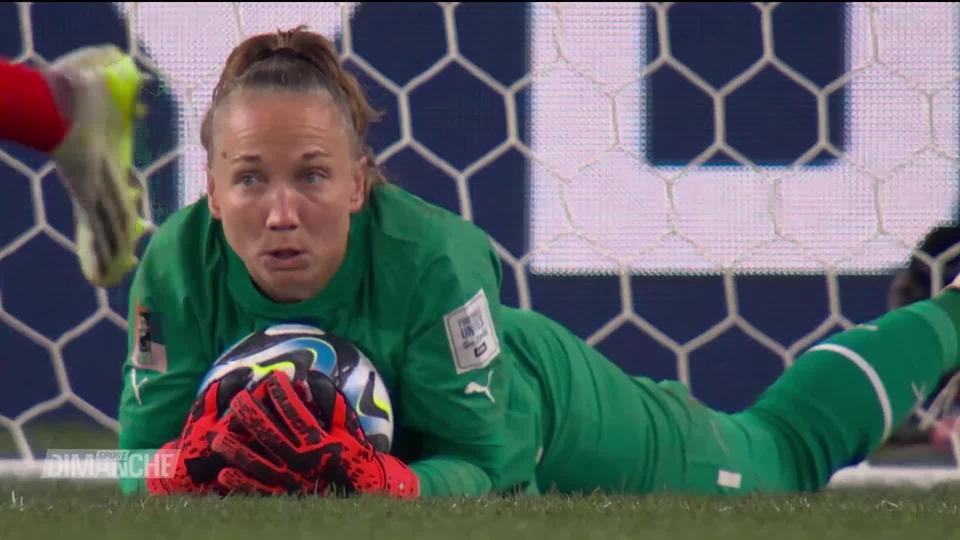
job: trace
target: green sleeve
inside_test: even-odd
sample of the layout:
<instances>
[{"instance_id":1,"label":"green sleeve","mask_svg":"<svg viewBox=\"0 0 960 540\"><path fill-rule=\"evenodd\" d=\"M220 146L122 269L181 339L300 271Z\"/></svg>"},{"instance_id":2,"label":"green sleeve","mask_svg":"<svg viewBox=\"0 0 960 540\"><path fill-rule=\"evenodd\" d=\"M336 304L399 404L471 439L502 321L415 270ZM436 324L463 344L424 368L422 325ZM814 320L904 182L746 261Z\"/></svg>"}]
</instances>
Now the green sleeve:
<instances>
[{"instance_id":1,"label":"green sleeve","mask_svg":"<svg viewBox=\"0 0 960 540\"><path fill-rule=\"evenodd\" d=\"M189 408L195 400L197 386L209 362L200 349L199 326L184 292L185 287L177 286L181 271L171 250L175 248L163 231L157 231L137 271L130 292L128 318L128 355L122 367L123 384L119 408L119 449L156 449L178 436ZM121 480L121 490L127 494L145 490L143 479Z\"/></svg>"},{"instance_id":2,"label":"green sleeve","mask_svg":"<svg viewBox=\"0 0 960 540\"><path fill-rule=\"evenodd\" d=\"M412 428L422 434L424 458L410 465L421 480L421 491L424 496L481 495L507 487L516 480L508 465L506 413L511 358L499 349L503 340L499 314L500 262L483 236L482 241L471 237L458 239L461 255L443 255L428 265L418 282L408 319L415 321L409 333L399 380L399 412L406 428ZM471 382L489 389L490 393L466 393ZM489 307L487 319L483 318L481 296Z\"/></svg>"}]
</instances>

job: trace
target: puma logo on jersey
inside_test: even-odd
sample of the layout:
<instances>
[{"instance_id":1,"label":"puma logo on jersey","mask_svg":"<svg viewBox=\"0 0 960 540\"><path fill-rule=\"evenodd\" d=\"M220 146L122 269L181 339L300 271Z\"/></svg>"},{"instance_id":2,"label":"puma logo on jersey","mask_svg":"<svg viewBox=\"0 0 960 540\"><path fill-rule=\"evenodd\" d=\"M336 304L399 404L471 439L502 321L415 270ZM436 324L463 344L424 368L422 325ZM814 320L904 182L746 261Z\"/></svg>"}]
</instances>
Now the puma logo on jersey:
<instances>
[{"instance_id":1,"label":"puma logo on jersey","mask_svg":"<svg viewBox=\"0 0 960 540\"><path fill-rule=\"evenodd\" d=\"M134 367L130 370L131 386L134 396L138 404L142 406L143 402L140 393L140 389L145 383L149 382L150 379L144 376L138 385L137 380L137 368Z\"/></svg>"},{"instance_id":2,"label":"puma logo on jersey","mask_svg":"<svg viewBox=\"0 0 960 540\"><path fill-rule=\"evenodd\" d=\"M495 403L495 399L490 390L490 386L492 381L493 369L488 372L487 384L485 386L475 382L469 382L464 391L465 395L478 394L482 394L489 398L491 402Z\"/></svg>"}]
</instances>

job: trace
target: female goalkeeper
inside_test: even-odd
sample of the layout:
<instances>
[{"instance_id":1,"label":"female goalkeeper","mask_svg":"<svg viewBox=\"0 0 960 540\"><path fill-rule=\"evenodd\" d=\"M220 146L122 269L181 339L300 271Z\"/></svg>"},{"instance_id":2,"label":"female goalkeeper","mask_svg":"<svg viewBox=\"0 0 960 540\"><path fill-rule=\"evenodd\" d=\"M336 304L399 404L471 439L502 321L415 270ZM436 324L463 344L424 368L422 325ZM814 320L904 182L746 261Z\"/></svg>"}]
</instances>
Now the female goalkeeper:
<instances>
[{"instance_id":1,"label":"female goalkeeper","mask_svg":"<svg viewBox=\"0 0 960 540\"><path fill-rule=\"evenodd\" d=\"M837 335L807 352L749 408L735 415L713 411L693 399L682 385L631 377L563 327L534 312L500 305L501 266L484 233L474 226L383 181L364 140L374 113L326 38L300 29L247 38L228 58L201 131L208 155L207 197L170 217L155 234L135 277L130 304L130 349L119 415L121 448L179 448L175 475L142 484L152 493L313 490L319 485L402 496L479 495L494 492L581 491L730 493L817 490L840 468L864 459L958 361L959 291L952 290ZM276 376L253 391L236 393L228 422L216 420L226 404L223 383L213 385L195 402L195 393L212 360L240 337L279 321L305 321L351 340L375 362L390 391L396 416L396 442L390 456L373 451L337 401L325 430L270 423L283 416L295 422L304 405L284 377ZM284 446L270 443L271 432L288 438Z\"/></svg>"}]
</instances>

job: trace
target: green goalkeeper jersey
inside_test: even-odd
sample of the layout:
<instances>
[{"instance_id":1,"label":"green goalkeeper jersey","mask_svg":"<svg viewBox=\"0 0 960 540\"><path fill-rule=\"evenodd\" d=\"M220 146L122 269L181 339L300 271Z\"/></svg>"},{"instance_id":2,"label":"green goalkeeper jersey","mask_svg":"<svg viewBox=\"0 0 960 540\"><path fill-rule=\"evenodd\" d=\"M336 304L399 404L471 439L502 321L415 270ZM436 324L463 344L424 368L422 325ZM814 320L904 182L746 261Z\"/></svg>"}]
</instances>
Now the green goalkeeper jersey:
<instances>
[{"instance_id":1,"label":"green goalkeeper jersey","mask_svg":"<svg viewBox=\"0 0 960 540\"><path fill-rule=\"evenodd\" d=\"M420 477L423 495L470 495L517 490L530 493L549 487L565 490L622 489L641 493L653 485L669 485L662 476L680 468L679 457L654 449L654 444L679 441L677 419L685 415L684 395L677 389L630 377L559 325L533 312L500 305L501 265L484 232L453 214L429 204L393 185L376 186L365 209L353 216L345 260L328 285L314 297L298 303L278 304L259 292L203 200L176 213L154 234L136 275L130 297L129 354L123 368L124 385L119 414L121 449L156 448L178 436L201 380L214 361L229 345L251 332L285 320L312 324L349 339L375 363L390 393L395 414L394 455L407 462Z\"/></svg>"}]
</instances>

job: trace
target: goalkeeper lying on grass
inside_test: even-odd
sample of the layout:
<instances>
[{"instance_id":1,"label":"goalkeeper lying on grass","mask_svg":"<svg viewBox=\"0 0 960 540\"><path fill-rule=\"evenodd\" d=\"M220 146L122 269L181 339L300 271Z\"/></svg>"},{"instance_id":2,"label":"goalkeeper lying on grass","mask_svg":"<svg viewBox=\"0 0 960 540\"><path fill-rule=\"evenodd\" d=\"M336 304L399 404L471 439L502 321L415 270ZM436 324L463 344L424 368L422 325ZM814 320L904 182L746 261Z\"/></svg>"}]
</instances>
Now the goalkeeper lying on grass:
<instances>
[{"instance_id":1,"label":"goalkeeper lying on grass","mask_svg":"<svg viewBox=\"0 0 960 540\"><path fill-rule=\"evenodd\" d=\"M734 415L713 411L693 399L682 385L631 377L567 330L537 313L500 306L500 261L480 229L383 181L364 141L373 114L353 77L344 71L329 41L315 34L297 30L250 38L236 48L227 61L201 134L209 159L208 197L171 217L154 236L137 273L131 297L131 354L126 364L119 422L121 448L180 448L176 477L126 486L156 493L313 492L318 485L397 496L481 495L493 492L573 491L734 493L820 489L836 470L864 459L958 361L959 291L952 290L837 335L807 351L751 408ZM243 335L279 321L306 321L353 341L376 365L391 391L397 428L392 456L373 451L339 406L324 414L339 416L330 432L311 428L306 439L289 443L285 463L263 466L272 456L248 435L291 431L257 410L281 402L281 413L295 418L305 407L283 376L236 394L228 421L218 421L218 383L194 402L196 389L215 357Z\"/></svg>"}]
</instances>

